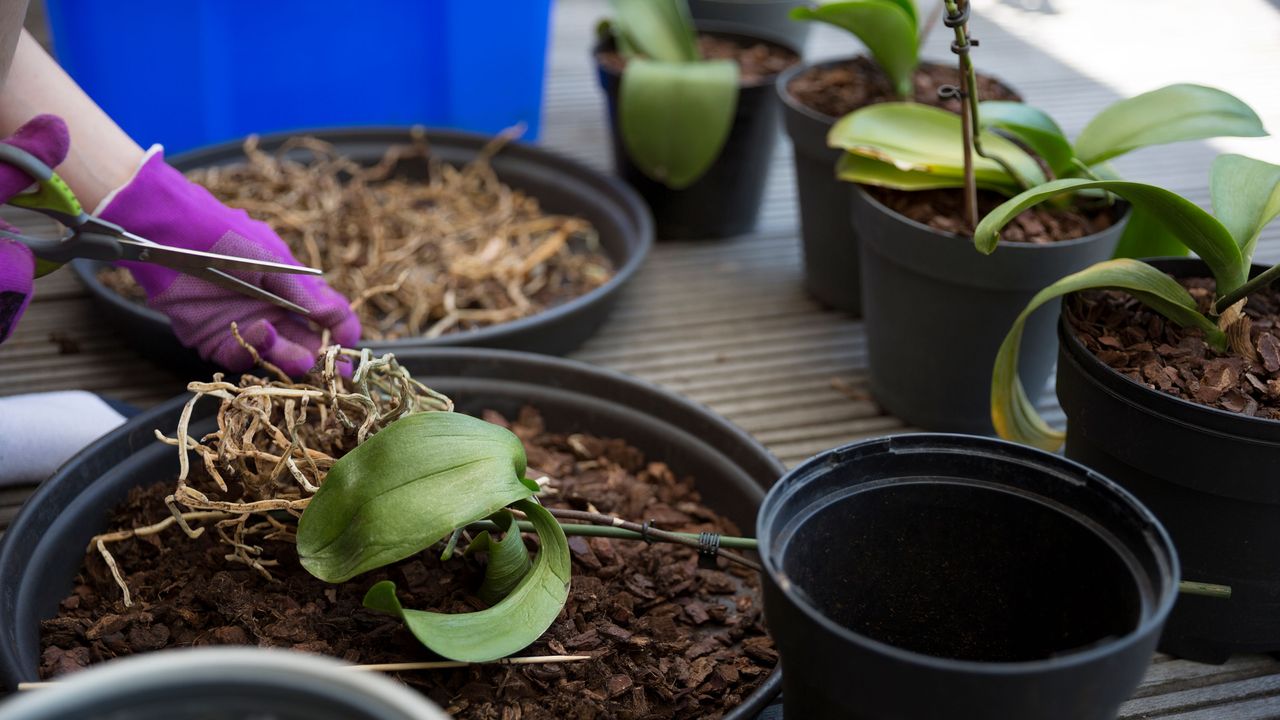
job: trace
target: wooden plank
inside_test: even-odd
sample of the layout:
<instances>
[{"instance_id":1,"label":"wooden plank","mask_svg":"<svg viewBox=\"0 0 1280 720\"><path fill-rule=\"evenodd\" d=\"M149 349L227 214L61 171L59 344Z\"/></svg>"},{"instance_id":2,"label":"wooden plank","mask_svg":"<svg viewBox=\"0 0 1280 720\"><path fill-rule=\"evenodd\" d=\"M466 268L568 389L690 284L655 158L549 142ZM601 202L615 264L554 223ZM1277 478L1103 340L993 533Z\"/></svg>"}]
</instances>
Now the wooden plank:
<instances>
[{"instance_id":1,"label":"wooden plank","mask_svg":"<svg viewBox=\"0 0 1280 720\"><path fill-rule=\"evenodd\" d=\"M1275 663L1269 663L1269 674L1236 681L1221 682L1205 686L1134 699L1122 706L1120 716L1122 720L1145 718L1165 717L1174 712L1185 713L1229 703L1236 704L1245 701L1269 699L1273 703L1280 703L1280 674L1276 674ZM1280 705L1274 705L1273 710L1280 715Z\"/></svg>"}]
</instances>

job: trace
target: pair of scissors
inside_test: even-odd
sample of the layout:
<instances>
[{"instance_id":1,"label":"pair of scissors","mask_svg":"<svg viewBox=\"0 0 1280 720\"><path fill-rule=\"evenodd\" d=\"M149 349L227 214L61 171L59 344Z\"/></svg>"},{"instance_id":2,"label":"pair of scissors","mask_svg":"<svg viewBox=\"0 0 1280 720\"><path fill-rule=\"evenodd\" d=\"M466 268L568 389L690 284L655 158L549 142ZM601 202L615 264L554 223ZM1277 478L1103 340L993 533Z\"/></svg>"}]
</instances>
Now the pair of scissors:
<instances>
[{"instance_id":1,"label":"pair of scissors","mask_svg":"<svg viewBox=\"0 0 1280 720\"><path fill-rule=\"evenodd\" d=\"M265 301L303 315L310 314L305 308L264 289L228 274L225 270L320 275L321 271L313 268L184 249L158 244L85 212L74 194L62 179L44 162L22 149L0 142L0 161L22 170L35 181L36 190L12 197L7 204L35 211L58 222L67 229L61 238L41 238L0 230L0 236L25 244L37 259L36 277L47 274L72 259L83 258L107 262L120 260L158 264L253 298Z\"/></svg>"}]
</instances>

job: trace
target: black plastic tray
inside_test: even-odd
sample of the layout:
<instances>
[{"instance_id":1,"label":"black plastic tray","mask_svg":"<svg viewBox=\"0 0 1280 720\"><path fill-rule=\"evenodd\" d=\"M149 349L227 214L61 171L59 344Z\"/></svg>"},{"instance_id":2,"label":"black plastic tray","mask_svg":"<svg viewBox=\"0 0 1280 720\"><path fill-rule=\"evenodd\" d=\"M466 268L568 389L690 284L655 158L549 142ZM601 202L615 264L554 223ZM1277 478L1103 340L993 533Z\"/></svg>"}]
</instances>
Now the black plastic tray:
<instances>
[{"instance_id":1,"label":"black plastic tray","mask_svg":"<svg viewBox=\"0 0 1280 720\"><path fill-rule=\"evenodd\" d=\"M488 408L512 416L525 404L540 410L548 427L562 433L585 432L624 439L655 460L665 461L678 475L692 475L705 502L749 533L766 491L784 472L782 464L751 436L705 408L648 383L579 362L532 354L483 349L448 348L406 351L397 358L426 384L453 397L460 411L476 414ZM177 458L173 448L154 439L154 429L173 436L185 395L143 413L85 449L36 490L0 541L0 660L0 688L34 680L39 659L38 621L56 614L59 602L68 593L91 536L105 529L107 510L124 499L131 487L149 484L165 473L176 476ZM780 670L776 671L724 720L749 720L767 706L781 688ZM216 402L208 401L197 406L190 433L198 436L211 425Z\"/></svg>"},{"instance_id":2,"label":"black plastic tray","mask_svg":"<svg viewBox=\"0 0 1280 720\"><path fill-rule=\"evenodd\" d=\"M537 147L514 142L501 150L490 162L502 181L537 198L545 211L583 217L597 228L603 250L614 264L616 274L606 283L588 293L528 317L475 330L453 333L434 338L409 338L364 343L373 350L396 352L419 347L466 346L521 350L558 355L572 351L594 334L611 312L620 291L641 266L653 244L653 223L650 211L638 195L623 182ZM110 319L119 327L128 341L165 365L203 374L209 369L193 352L178 343L165 316L110 290L96 278L102 264L76 260L71 266ZM389 147L411 142L411 127L300 130L261 136L258 148L271 153L290 138L301 136L315 137L333 144L339 153L365 165L379 162ZM425 132L434 158L457 165L471 161L492 138L472 133L430 129ZM169 162L183 172L205 167L229 165L245 162L242 139L174 155ZM406 177L426 177L426 164L407 160L397 170ZM308 151L298 150L299 159L306 159Z\"/></svg>"}]
</instances>

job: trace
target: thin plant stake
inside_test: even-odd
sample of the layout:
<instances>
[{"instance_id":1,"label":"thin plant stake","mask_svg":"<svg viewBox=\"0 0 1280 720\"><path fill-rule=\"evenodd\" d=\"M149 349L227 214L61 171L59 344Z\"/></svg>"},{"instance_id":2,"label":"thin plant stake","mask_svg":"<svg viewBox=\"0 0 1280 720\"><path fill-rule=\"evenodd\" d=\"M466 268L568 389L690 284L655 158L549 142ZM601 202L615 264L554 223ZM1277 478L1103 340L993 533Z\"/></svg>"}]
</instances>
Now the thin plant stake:
<instances>
[{"instance_id":1,"label":"thin plant stake","mask_svg":"<svg viewBox=\"0 0 1280 720\"><path fill-rule=\"evenodd\" d=\"M476 665L521 665L552 664L593 660L598 656L592 655L550 655L546 656L528 656L504 658L484 663L474 663L451 661L435 661L355 665L343 666L343 670L370 672L391 672L424 671L461 668ZM17 690L24 691L55 687L63 683L61 681L36 681L19 683Z\"/></svg>"}]
</instances>

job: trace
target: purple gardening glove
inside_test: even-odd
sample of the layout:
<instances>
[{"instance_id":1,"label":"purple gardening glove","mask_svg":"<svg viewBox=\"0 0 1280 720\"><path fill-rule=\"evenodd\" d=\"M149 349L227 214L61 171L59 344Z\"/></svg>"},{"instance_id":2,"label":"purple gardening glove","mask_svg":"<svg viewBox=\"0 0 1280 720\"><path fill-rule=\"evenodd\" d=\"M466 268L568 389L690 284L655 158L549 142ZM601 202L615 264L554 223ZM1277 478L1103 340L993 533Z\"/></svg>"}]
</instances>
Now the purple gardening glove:
<instances>
[{"instance_id":1,"label":"purple gardening glove","mask_svg":"<svg viewBox=\"0 0 1280 720\"><path fill-rule=\"evenodd\" d=\"M148 305L170 317L176 336L185 346L196 348L202 357L233 372L250 369L253 359L232 337L229 324L236 321L241 336L265 358L292 376L302 375L314 366L321 340L319 327L331 329L332 342L352 347L359 342L361 327L345 299L318 277L271 273L237 272L237 276L310 310L309 318L160 266L142 263L124 263L147 293ZM105 201L97 216L157 243L195 250L299 265L279 236L266 224L250 218L246 212L224 206L205 189L187 180L181 173L168 165L157 145L148 154L134 178Z\"/></svg>"},{"instance_id":2,"label":"purple gardening glove","mask_svg":"<svg viewBox=\"0 0 1280 720\"><path fill-rule=\"evenodd\" d=\"M0 237L0 343L9 337L28 305L32 294L35 263L33 255L23 244ZM61 119L51 115L40 115L29 121L3 142L24 149L51 167L61 164L68 152L69 138L67 128ZM0 163L0 204L33 185L34 179L16 168ZM12 232L19 231L0 220L0 228Z\"/></svg>"}]
</instances>

